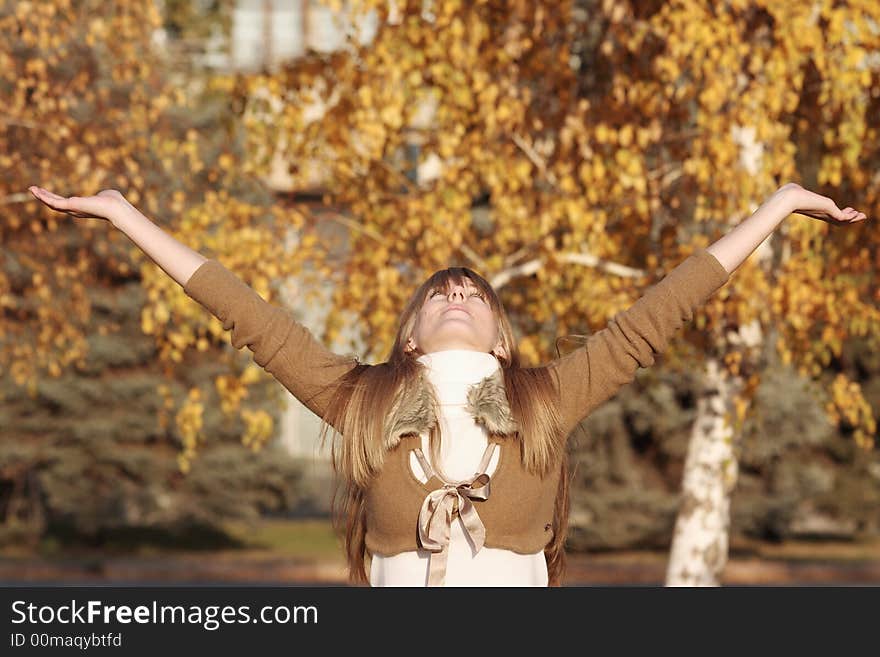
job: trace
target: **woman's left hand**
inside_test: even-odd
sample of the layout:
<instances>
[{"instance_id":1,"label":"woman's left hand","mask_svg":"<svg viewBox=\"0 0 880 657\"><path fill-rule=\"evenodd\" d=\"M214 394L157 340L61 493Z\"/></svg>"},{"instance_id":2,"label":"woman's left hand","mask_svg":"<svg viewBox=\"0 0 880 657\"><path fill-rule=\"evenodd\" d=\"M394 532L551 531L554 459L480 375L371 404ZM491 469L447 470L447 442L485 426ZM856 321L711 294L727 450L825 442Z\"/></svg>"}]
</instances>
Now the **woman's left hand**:
<instances>
[{"instance_id":1,"label":"woman's left hand","mask_svg":"<svg viewBox=\"0 0 880 657\"><path fill-rule=\"evenodd\" d=\"M780 188L776 193L785 199L791 208L791 212L811 217L835 225L855 223L866 219L866 215L850 207L840 209L832 199L812 192L795 183L788 183Z\"/></svg>"}]
</instances>

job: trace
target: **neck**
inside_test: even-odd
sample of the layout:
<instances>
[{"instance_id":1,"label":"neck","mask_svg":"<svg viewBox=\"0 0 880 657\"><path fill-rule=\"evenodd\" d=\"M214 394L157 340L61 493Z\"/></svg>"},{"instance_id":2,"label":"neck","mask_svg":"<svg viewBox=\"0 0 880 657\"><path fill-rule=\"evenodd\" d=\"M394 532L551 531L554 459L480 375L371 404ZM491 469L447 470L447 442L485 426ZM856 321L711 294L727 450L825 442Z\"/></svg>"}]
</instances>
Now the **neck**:
<instances>
[{"instance_id":1,"label":"neck","mask_svg":"<svg viewBox=\"0 0 880 657\"><path fill-rule=\"evenodd\" d=\"M478 382L495 372L500 366L495 356L485 352L463 349L450 349L424 354L417 360L425 366L427 378L434 386L440 406L465 406L467 398L467 393L469 386Z\"/></svg>"}]
</instances>

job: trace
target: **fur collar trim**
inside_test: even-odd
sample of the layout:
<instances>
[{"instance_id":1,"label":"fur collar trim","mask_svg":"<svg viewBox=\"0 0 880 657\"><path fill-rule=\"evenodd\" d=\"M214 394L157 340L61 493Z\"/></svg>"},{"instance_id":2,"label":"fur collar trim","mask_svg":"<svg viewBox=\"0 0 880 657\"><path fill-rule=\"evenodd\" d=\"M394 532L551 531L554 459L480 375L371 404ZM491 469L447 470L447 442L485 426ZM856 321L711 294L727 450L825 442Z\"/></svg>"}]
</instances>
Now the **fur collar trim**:
<instances>
[{"instance_id":1,"label":"fur collar trim","mask_svg":"<svg viewBox=\"0 0 880 657\"><path fill-rule=\"evenodd\" d=\"M438 403L432 385L424 372L420 372L417 379L417 384L399 393L392 407L384 432L387 451L393 449L404 435L414 434L418 435L429 430L437 424ZM477 423L482 425L492 434L511 436L518 430L510 409L504 384L503 371L499 368L495 372L469 387L467 395L467 410Z\"/></svg>"}]
</instances>

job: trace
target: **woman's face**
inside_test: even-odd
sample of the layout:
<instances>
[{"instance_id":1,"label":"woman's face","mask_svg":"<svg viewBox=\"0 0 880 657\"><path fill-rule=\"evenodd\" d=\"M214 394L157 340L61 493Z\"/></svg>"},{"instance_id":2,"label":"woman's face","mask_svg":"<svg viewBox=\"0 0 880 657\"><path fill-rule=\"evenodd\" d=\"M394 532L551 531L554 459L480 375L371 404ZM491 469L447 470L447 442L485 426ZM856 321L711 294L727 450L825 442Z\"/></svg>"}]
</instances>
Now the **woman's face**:
<instances>
[{"instance_id":1,"label":"woman's face","mask_svg":"<svg viewBox=\"0 0 880 657\"><path fill-rule=\"evenodd\" d=\"M488 300L478 288L467 278L463 278L459 284L449 280L447 290L437 288L430 290L417 316L412 335L407 345L410 349L417 348L426 353L450 349L469 349L488 353L500 349L498 322Z\"/></svg>"}]
</instances>

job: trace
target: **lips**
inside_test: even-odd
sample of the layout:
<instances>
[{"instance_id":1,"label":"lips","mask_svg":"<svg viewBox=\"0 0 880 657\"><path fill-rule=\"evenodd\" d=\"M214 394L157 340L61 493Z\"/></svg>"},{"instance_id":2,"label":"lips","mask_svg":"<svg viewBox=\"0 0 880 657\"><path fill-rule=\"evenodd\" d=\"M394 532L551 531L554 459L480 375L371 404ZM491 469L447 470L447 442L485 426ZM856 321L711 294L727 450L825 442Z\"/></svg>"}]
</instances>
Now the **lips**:
<instances>
[{"instance_id":1,"label":"lips","mask_svg":"<svg viewBox=\"0 0 880 657\"><path fill-rule=\"evenodd\" d=\"M451 306L442 312L444 314L454 310L459 310L466 313L466 314L470 314L466 309L460 306Z\"/></svg>"}]
</instances>

